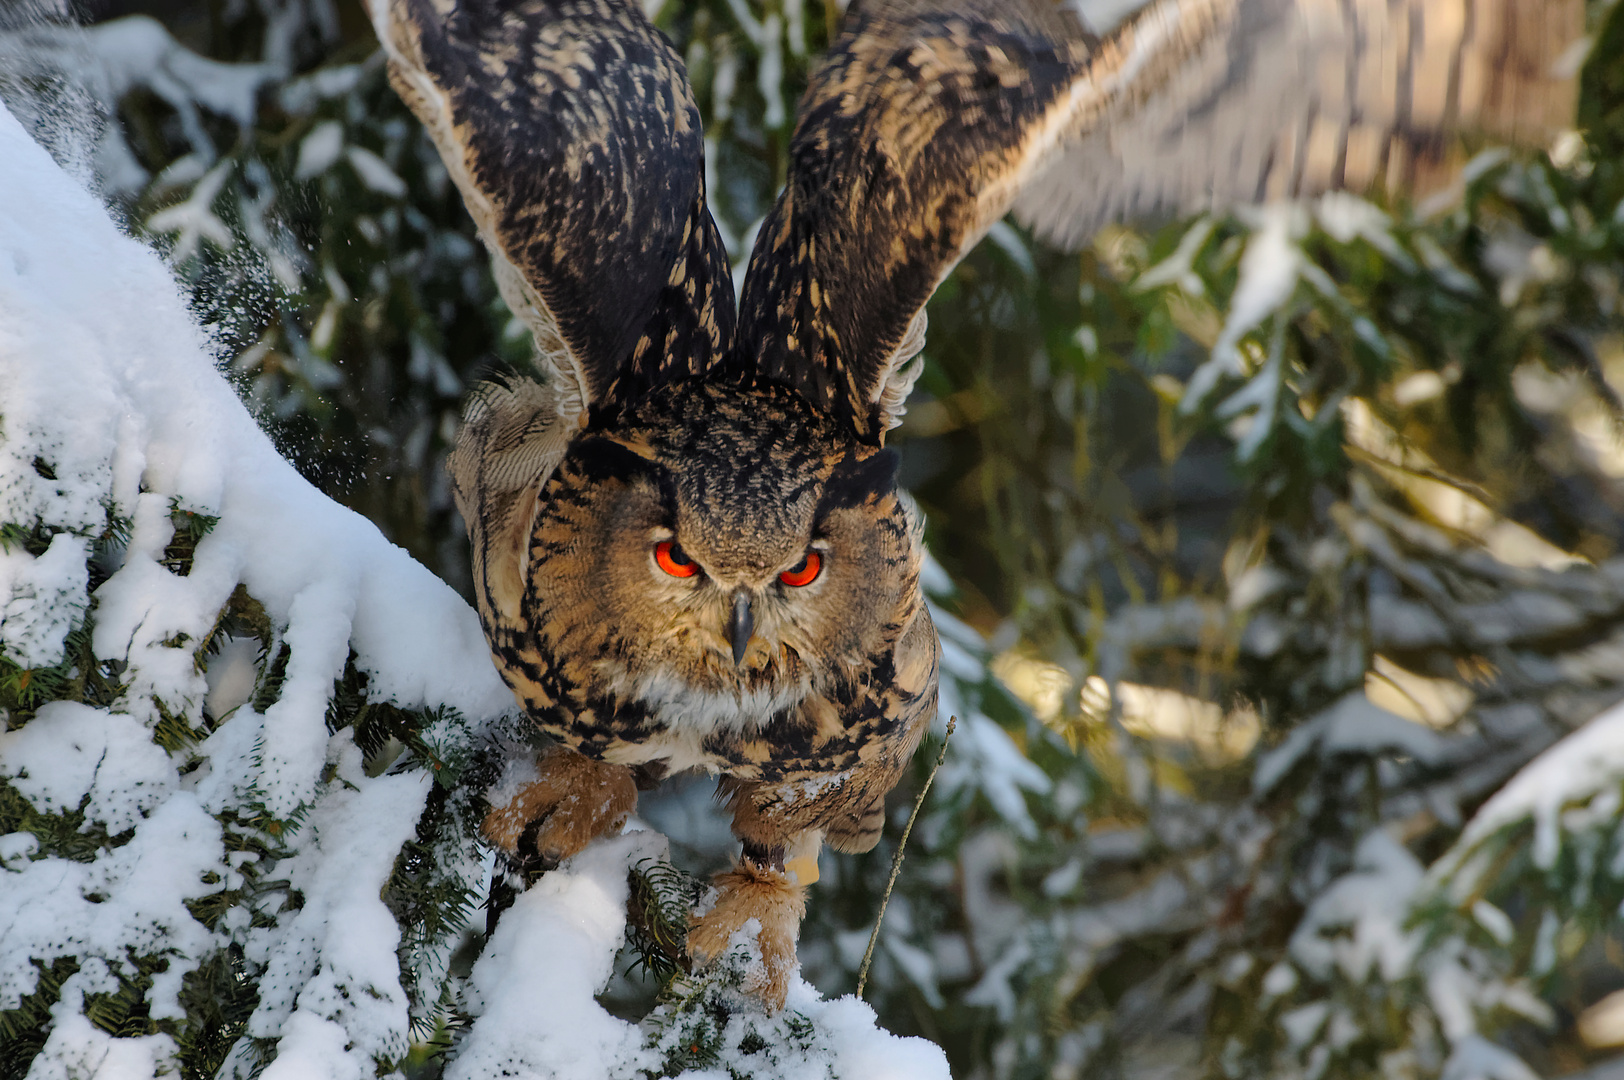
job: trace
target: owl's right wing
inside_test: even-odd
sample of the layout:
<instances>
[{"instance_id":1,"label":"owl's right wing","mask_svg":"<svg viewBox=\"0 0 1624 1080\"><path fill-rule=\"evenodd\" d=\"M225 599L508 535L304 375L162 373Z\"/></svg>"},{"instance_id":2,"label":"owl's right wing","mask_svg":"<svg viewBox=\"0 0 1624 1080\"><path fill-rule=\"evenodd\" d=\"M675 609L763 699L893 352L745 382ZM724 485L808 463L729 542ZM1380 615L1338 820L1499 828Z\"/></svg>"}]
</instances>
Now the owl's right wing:
<instances>
[{"instance_id":1,"label":"owl's right wing","mask_svg":"<svg viewBox=\"0 0 1624 1080\"><path fill-rule=\"evenodd\" d=\"M634 0L368 0L374 27L388 54L391 81L431 134L489 249L503 297L534 333L541 359L558 389L557 410L570 421L587 409L614 408L662 381L705 372L731 341L735 317L731 281L722 244L705 202L701 119L679 58Z\"/></svg>"},{"instance_id":2,"label":"owl's right wing","mask_svg":"<svg viewBox=\"0 0 1624 1080\"><path fill-rule=\"evenodd\" d=\"M521 626L530 532L540 489L587 413L611 413L662 382L703 373L722 356L735 327L732 285L723 247L705 202L700 118L681 61L633 0L368 0L374 27L388 55L391 81L430 133L488 248L502 297L533 332L547 385L523 379L486 385L473 394L448 465L457 504L470 533L476 591L488 634Z\"/></svg>"},{"instance_id":3,"label":"owl's right wing","mask_svg":"<svg viewBox=\"0 0 1624 1080\"><path fill-rule=\"evenodd\" d=\"M1077 245L1106 219L1158 211L1182 211L1387 182L1396 190L1425 185L1449 159L1459 130L1475 128L1526 141L1572 120L1576 61L1582 58L1584 0L1149 0L1119 27L1097 35L1049 0L859 0L824 63L814 72L797 118L786 190L760 229L745 282L736 350L761 377L789 384L867 441L879 442L898 417L918 369L926 300L959 260L1011 207L1044 238Z\"/></svg>"}]
</instances>

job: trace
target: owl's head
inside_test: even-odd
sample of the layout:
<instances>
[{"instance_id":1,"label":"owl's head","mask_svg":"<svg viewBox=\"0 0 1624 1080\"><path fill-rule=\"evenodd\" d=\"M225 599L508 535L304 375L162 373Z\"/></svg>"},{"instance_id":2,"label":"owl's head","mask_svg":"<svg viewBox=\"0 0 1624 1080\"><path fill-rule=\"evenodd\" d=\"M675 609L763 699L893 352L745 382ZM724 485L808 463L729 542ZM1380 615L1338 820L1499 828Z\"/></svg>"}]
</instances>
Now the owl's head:
<instances>
[{"instance_id":1,"label":"owl's head","mask_svg":"<svg viewBox=\"0 0 1624 1080\"><path fill-rule=\"evenodd\" d=\"M530 552L529 596L548 610L542 631L557 655L594 655L594 682L620 699L704 713L745 711L763 722L814 687L824 691L895 642L919 608L919 519L910 501L895 486L895 453L855 445L791 391L718 387L695 381L661 390L609 430L577 436L543 492Z\"/></svg>"}]
</instances>

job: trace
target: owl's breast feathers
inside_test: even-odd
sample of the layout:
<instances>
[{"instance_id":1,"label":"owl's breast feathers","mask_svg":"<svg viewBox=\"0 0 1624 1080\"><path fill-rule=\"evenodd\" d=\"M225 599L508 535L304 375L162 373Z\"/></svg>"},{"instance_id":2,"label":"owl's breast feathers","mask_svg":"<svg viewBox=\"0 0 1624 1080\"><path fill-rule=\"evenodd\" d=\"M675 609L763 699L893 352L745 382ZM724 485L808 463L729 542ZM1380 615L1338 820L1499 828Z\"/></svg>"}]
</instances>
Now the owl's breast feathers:
<instances>
[{"instance_id":1,"label":"owl's breast feathers","mask_svg":"<svg viewBox=\"0 0 1624 1080\"><path fill-rule=\"evenodd\" d=\"M458 504L472 533L478 606L498 669L534 721L549 734L592 757L646 767L655 774L699 766L747 782L774 784L853 774L893 783L935 710L938 643L919 589L920 525L906 497L896 491L891 456L853 447L793 392L695 381L654 394L613 430L566 430L544 388L523 379L482 391L450 461ZM740 663L705 620L719 621L736 582L767 580L756 602L758 635ZM648 557L654 537L673 534L718 580L704 583L663 581ZM827 551L831 564L812 589L771 585L779 569L812 540Z\"/></svg>"}]
</instances>

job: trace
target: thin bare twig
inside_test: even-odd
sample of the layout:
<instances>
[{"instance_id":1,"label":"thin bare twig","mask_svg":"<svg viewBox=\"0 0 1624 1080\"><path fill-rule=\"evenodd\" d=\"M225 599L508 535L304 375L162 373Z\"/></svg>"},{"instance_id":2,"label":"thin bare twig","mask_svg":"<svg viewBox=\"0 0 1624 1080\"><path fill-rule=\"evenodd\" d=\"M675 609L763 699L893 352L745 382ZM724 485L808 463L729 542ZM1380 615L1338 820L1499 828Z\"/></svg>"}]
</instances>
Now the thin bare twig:
<instances>
[{"instance_id":1,"label":"thin bare twig","mask_svg":"<svg viewBox=\"0 0 1624 1080\"><path fill-rule=\"evenodd\" d=\"M856 992L858 999L862 998L887 905L899 875L907 843L935 776L945 759L948 743L956 726L956 717L951 717L948 722L941 747L936 760L920 791L900 839L892 864L887 885L882 896L871 935L859 970Z\"/></svg>"}]
</instances>

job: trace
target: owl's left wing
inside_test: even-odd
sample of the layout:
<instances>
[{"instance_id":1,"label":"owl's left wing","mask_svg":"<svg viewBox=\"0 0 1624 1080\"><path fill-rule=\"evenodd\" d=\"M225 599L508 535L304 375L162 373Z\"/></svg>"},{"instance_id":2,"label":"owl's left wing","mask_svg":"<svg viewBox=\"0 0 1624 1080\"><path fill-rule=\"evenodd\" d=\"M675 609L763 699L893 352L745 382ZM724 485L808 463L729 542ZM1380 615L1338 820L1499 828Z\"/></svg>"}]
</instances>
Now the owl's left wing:
<instances>
[{"instance_id":1,"label":"owl's left wing","mask_svg":"<svg viewBox=\"0 0 1624 1080\"><path fill-rule=\"evenodd\" d=\"M433 138L489 249L503 298L534 332L541 360L558 390L558 409L570 420L588 408L615 407L665 379L702 373L721 356L734 332L732 284L724 251L704 197L701 121L680 59L634 0L367 0L378 36L388 53L391 81Z\"/></svg>"},{"instance_id":2,"label":"owl's left wing","mask_svg":"<svg viewBox=\"0 0 1624 1080\"><path fill-rule=\"evenodd\" d=\"M1458 133L1470 131L1508 142L1535 143L1574 122L1577 68L1585 52L1583 0L1149 0L1112 42L1116 56L1101 71L1123 80L1121 93L1073 119L1073 134L1022 190L1014 206L1016 217L1053 242L1077 247L1107 220L1220 208L1240 202L1382 187L1421 197L1451 183L1463 159Z\"/></svg>"},{"instance_id":3,"label":"owl's left wing","mask_svg":"<svg viewBox=\"0 0 1624 1080\"><path fill-rule=\"evenodd\" d=\"M1552 67L1582 33L1583 0L1152 0L1103 38L1049 0L867 0L854 4L842 34L811 80L798 117L786 190L758 233L741 300L737 355L766 379L788 383L873 443L895 424L919 366L926 300L954 265L1012 205L1046 238L1077 244L1106 218L1157 210L1187 210L1277 195L1303 195L1385 179L1400 187L1421 182L1459 129L1484 128L1527 140L1572 115L1573 79Z\"/></svg>"}]
</instances>

